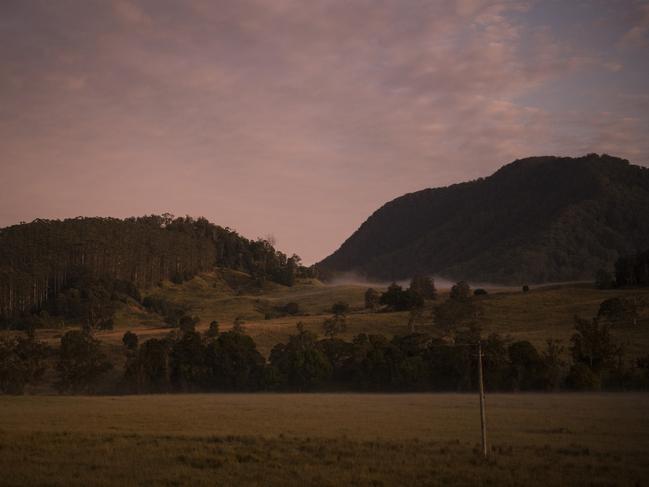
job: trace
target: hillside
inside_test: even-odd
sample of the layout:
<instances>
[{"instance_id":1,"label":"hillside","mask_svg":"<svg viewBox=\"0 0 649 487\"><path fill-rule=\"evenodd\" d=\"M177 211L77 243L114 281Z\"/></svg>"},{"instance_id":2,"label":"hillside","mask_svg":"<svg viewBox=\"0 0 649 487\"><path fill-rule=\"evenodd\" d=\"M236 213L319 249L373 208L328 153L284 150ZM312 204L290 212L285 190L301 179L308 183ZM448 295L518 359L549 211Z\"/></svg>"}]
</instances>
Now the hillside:
<instances>
[{"instance_id":1,"label":"hillside","mask_svg":"<svg viewBox=\"0 0 649 487\"><path fill-rule=\"evenodd\" d=\"M598 268L611 268L618 255L633 253L649 246L649 169L632 165L628 161L606 155L590 154L581 158L537 157L518 160L503 167L489 177L441 188L428 189L405 195L387 203L373 214L334 253L316 265L326 272L354 272L371 279L403 279L422 272L450 278L510 284L552 282L591 279Z\"/></svg>"},{"instance_id":2,"label":"hillside","mask_svg":"<svg viewBox=\"0 0 649 487\"><path fill-rule=\"evenodd\" d=\"M229 228L220 227L203 218L178 217L166 214L124 219L108 218L79 218L63 220L40 220L0 229L0 326L26 328L31 317L37 313L44 319L55 316L96 326L112 319L114 303L127 297L138 299L141 291L168 280L178 283L190 279L199 272L209 270L216 266L245 272L254 278L257 286L269 281L290 285L299 273L306 270L300 266L298 256L287 257L265 240L248 240Z\"/></svg>"}]
</instances>

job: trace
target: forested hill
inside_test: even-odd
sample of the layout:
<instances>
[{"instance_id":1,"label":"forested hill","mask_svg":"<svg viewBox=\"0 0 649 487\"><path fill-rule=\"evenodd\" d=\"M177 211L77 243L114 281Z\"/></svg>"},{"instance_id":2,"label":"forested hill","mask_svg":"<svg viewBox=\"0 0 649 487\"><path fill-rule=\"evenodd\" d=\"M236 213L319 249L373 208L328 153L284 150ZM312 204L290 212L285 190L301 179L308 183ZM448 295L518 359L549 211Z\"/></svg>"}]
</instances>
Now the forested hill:
<instances>
[{"instance_id":1,"label":"forested hill","mask_svg":"<svg viewBox=\"0 0 649 487\"><path fill-rule=\"evenodd\" d=\"M428 189L399 197L380 208L334 253L317 265L323 272L353 271L374 279L398 279L426 273L452 278L515 284L590 279L598 268L611 269L618 255L631 254L649 247L649 169L632 165L628 161L606 155L590 154L581 158L537 157L518 160L503 167L489 177L441 188Z\"/></svg>"},{"instance_id":2,"label":"forested hill","mask_svg":"<svg viewBox=\"0 0 649 487\"><path fill-rule=\"evenodd\" d=\"M90 283L103 280L102 290L145 288L167 279L182 281L201 271L217 266L245 271L260 280L267 279L291 286L296 273L301 269L298 256L289 257L277 251L265 240L249 240L228 229L213 224L203 218L174 218L168 215L121 219L110 218L81 218L62 220L40 220L0 229L0 321L38 310L46 305L52 309L63 290L73 287L83 293L89 293Z\"/></svg>"}]
</instances>

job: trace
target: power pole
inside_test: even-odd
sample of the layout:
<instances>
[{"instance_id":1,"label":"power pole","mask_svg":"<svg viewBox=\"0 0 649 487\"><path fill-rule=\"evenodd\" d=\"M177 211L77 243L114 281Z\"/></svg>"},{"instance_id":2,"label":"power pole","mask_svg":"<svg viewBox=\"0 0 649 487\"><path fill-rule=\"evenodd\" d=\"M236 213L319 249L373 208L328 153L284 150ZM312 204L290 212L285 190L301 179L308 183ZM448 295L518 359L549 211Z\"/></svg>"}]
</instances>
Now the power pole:
<instances>
[{"instance_id":1,"label":"power pole","mask_svg":"<svg viewBox=\"0 0 649 487\"><path fill-rule=\"evenodd\" d=\"M486 424L485 401L484 393L483 370L483 358L481 342L479 340L478 345L478 367L479 383L480 407L481 429L481 435L483 455L486 459L487 455L487 441Z\"/></svg>"}]
</instances>

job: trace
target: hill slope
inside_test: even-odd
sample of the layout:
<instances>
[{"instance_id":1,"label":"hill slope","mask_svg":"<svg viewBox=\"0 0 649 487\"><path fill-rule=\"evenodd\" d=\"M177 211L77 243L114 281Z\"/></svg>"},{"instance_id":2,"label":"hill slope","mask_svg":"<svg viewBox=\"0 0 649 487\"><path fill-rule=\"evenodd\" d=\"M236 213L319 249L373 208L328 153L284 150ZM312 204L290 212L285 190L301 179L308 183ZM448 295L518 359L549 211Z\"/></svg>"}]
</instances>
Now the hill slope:
<instances>
[{"instance_id":1,"label":"hill slope","mask_svg":"<svg viewBox=\"0 0 649 487\"><path fill-rule=\"evenodd\" d=\"M112 300L111 296L119 292L135 296L137 288L144 289L166 279L182 282L199 272L216 266L243 271L261 281L270 280L290 286L300 268L297 256L289 257L273 248L269 242L262 240L251 241L231 230L211 223L204 218L178 217L153 215L122 220L114 218L79 218L63 220L40 220L0 229L0 325L44 309L53 315L73 314L77 317L100 314L96 308Z\"/></svg>"},{"instance_id":2,"label":"hill slope","mask_svg":"<svg viewBox=\"0 0 649 487\"><path fill-rule=\"evenodd\" d=\"M424 190L399 197L380 208L334 253L317 265L325 271L352 271L373 279L401 279L420 273L434 274L455 279L467 279L506 283L566 281L591 278L596 269L611 266L617 256L649 248L649 169L631 165L628 161L605 155L590 154L579 158L537 157L518 160L503 167L489 177L441 188Z\"/></svg>"}]
</instances>

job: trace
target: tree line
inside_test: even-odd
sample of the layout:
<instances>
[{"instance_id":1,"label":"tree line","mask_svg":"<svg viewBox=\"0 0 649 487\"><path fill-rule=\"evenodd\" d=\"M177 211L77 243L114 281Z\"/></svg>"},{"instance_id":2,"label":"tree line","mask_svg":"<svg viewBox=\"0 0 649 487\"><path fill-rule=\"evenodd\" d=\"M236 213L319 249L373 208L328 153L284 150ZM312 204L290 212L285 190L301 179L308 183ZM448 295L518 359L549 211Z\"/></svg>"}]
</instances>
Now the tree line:
<instances>
[{"instance_id":1,"label":"tree line","mask_svg":"<svg viewBox=\"0 0 649 487\"><path fill-rule=\"evenodd\" d=\"M488 391L624 390L649 388L649 355L636 360L626 360L622 349L611 337L608 326L596 318L589 320L576 317L574 331L568 350L569 360L565 359L564 347L557 340L548 340L540 350L527 340L512 340L495 333L482 337L478 326L456 328L450 338L424 333L411 333L391 338L378 334L358 334L350 342L337 338L335 332L322 339L299 323L296 332L284 343L277 343L266 360L240 322L231 330L220 332L216 321L203 334L191 328L173 331L163 338L152 338L140 343L139 336L129 331L123 335L123 374L118 383L107 386L102 382L104 374L116 366L108 357L91 330L72 330L63 334L58 352L35 339L33 334L0 338L0 393L21 394L28 384L38 383L47 367L53 367L57 375L56 388L63 393L91 393L99 391L128 393L258 391L472 391L477 387L477 343L482 345L485 383Z\"/></svg>"},{"instance_id":2,"label":"tree line","mask_svg":"<svg viewBox=\"0 0 649 487\"><path fill-rule=\"evenodd\" d=\"M614 341L610 333L611 327L637 323L639 309L648 305L637 302L630 308L630 298L610 298L601 302L597 315L589 319L574 316L574 331L567 350L558 340L548 340L540 350L527 340L513 340L495 333L484 336L480 328L481 300L486 293L483 289L472 290L465 281L453 285L447 299L432 306L432 323L424 323L423 309L425 301L438 299L434 283L429 277L414 277L406 290L394 282L383 294L371 288L365 292L365 307L378 311L409 310L409 333L389 338L379 334L358 334L350 342L338 338L346 329L346 319L351 307L343 301L331 306L331 316L322 321L323 339L298 322L296 331L286 342L275 345L267 358L262 356L252 338L246 334L243 321L237 318L231 330L222 333L215 320L203 334L195 330L198 318L160 298L144 298L144 305L161 314L174 329L162 338L152 338L141 343L137 335L129 331L123 335L123 375L118 383L110 386L109 391L127 393L276 390L281 391L470 391L476 387L477 345L482 345L486 387L493 391L645 389L649 387L649 355L632 361L626 357L623 347ZM90 326L63 334L58 352L36 340L32 330L0 339L0 392L21 393L26 385L38 382L49 365L54 368L58 378L55 385L61 392L86 393L106 389L102 376L119 364L108 359ZM300 311L295 302L282 307L291 312ZM119 292L137 292L127 288Z\"/></svg>"},{"instance_id":3,"label":"tree line","mask_svg":"<svg viewBox=\"0 0 649 487\"><path fill-rule=\"evenodd\" d=\"M213 224L204 218L178 217L165 214L123 219L107 218L80 218L61 220L40 220L0 229L0 326L14 328L43 310L52 315L89 322L90 327L109 321L110 296L126 295L137 297L138 289L146 289L166 279L179 283L215 266L240 270L249 274L257 281L269 280L291 286L297 276L310 274L296 255L290 257L274 249L268 239L248 240L230 229Z\"/></svg>"}]
</instances>

